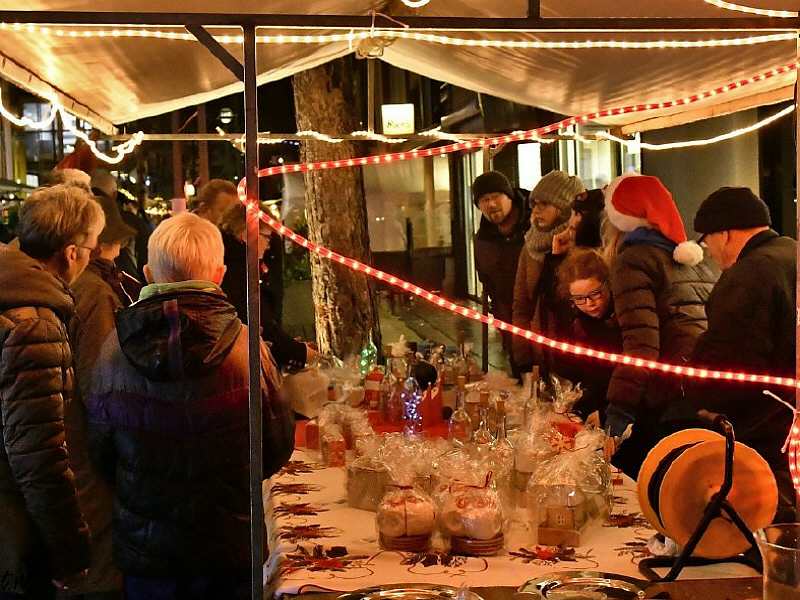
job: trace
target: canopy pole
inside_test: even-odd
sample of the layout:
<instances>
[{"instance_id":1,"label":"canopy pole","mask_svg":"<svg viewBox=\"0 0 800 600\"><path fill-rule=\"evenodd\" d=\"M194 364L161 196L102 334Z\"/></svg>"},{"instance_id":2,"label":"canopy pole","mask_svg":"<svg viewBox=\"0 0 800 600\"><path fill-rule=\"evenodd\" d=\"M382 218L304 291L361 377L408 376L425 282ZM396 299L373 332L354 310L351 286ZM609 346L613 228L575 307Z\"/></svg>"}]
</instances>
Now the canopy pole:
<instances>
[{"instance_id":1,"label":"canopy pole","mask_svg":"<svg viewBox=\"0 0 800 600\"><path fill-rule=\"evenodd\" d=\"M375 86L376 68L375 59L367 59L367 129L370 133L375 131Z\"/></svg>"},{"instance_id":2,"label":"canopy pole","mask_svg":"<svg viewBox=\"0 0 800 600\"><path fill-rule=\"evenodd\" d=\"M262 493L263 469L263 434L260 347L260 307L258 251L259 228L258 121L256 70L256 30L255 26L245 25L244 29L245 135L245 173L247 196L246 229L247 269L249 376L250 508L251 526L250 532L251 556L251 596L253 600L263 600L264 528L264 519Z\"/></svg>"}]
</instances>

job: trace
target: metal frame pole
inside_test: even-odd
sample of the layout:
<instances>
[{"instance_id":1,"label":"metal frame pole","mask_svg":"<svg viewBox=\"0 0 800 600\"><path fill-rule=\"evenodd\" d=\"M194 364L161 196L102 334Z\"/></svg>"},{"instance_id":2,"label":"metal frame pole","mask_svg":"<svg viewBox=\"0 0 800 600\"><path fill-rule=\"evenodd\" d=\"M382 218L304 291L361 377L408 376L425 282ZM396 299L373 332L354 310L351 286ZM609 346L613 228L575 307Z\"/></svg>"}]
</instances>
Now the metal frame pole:
<instances>
[{"instance_id":1,"label":"metal frame pole","mask_svg":"<svg viewBox=\"0 0 800 600\"><path fill-rule=\"evenodd\" d=\"M245 140L245 177L247 189L247 212L246 223L248 319L249 377L250 488L251 546L251 595L254 600L263 599L263 573L265 532L262 493L263 471L263 434L260 348L260 302L258 262L258 239L259 235L258 122L256 70L256 30L254 26L244 26Z\"/></svg>"},{"instance_id":2,"label":"metal frame pole","mask_svg":"<svg viewBox=\"0 0 800 600\"><path fill-rule=\"evenodd\" d=\"M398 28L404 25L416 29L454 30L459 29L490 30L569 31L583 30L595 32L608 31L692 31L705 30L728 31L793 31L800 28L800 17L784 18L758 16L693 18L685 17L635 17L629 18L607 17L574 18L528 17L500 17L402 16L402 25L398 25L396 20L380 17L376 19L367 14L354 15L340 14L303 14L175 12L81 11L0 10L0 21L7 23L62 24L75 25L192 25L237 27L252 26L292 28L343 29Z\"/></svg>"}]
</instances>

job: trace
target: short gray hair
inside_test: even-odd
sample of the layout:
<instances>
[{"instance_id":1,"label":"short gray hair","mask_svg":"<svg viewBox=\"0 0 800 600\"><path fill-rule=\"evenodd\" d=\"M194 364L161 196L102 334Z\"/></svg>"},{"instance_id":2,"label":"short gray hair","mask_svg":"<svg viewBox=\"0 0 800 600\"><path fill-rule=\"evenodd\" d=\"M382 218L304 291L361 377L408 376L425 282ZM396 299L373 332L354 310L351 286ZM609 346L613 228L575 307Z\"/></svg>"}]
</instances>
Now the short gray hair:
<instances>
[{"instance_id":1,"label":"short gray hair","mask_svg":"<svg viewBox=\"0 0 800 600\"><path fill-rule=\"evenodd\" d=\"M224 248L221 235L217 227L208 221L192 213L181 213L165 220L155 229L148 242L148 265L155 283L177 282L191 280L212 280L224 263Z\"/></svg>"},{"instance_id":2,"label":"short gray hair","mask_svg":"<svg viewBox=\"0 0 800 600\"><path fill-rule=\"evenodd\" d=\"M50 258L66 246L84 242L88 237L91 229L96 229L99 234L105 224L105 217L101 207L94 199L89 191L82 187L70 184L60 184L54 186L39 188L28 197L21 207L18 234L21 250L33 258L45 260Z\"/></svg>"}]
</instances>

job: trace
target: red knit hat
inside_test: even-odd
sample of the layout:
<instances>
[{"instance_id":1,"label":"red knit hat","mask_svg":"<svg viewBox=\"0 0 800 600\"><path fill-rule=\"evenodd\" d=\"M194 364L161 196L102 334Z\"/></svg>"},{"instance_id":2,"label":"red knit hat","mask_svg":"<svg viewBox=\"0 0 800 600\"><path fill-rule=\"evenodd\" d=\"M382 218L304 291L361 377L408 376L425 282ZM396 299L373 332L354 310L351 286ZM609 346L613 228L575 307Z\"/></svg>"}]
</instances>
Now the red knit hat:
<instances>
[{"instance_id":1,"label":"red knit hat","mask_svg":"<svg viewBox=\"0 0 800 600\"><path fill-rule=\"evenodd\" d=\"M676 262L691 265L699 264L703 257L702 249L695 242L688 242L683 222L670 192L657 177L628 173L612 181L605 190L605 203L608 219L618 229L624 232L629 232L639 227L649 227L657 230L665 237L677 244L673 257Z\"/></svg>"}]
</instances>

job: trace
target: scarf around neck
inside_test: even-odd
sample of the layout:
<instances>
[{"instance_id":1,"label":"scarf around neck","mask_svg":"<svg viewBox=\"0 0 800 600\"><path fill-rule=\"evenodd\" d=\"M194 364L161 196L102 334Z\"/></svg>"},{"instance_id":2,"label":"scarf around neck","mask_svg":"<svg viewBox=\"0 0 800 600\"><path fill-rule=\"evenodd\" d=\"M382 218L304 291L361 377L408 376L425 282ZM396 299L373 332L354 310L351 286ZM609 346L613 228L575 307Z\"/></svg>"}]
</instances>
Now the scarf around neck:
<instances>
[{"instance_id":1,"label":"scarf around neck","mask_svg":"<svg viewBox=\"0 0 800 600\"><path fill-rule=\"evenodd\" d=\"M545 232L541 231L533 224L525 235L525 247L532 259L540 262L544 260L544 255L552 250L552 245L554 236L564 231L570 224L566 221Z\"/></svg>"}]
</instances>

